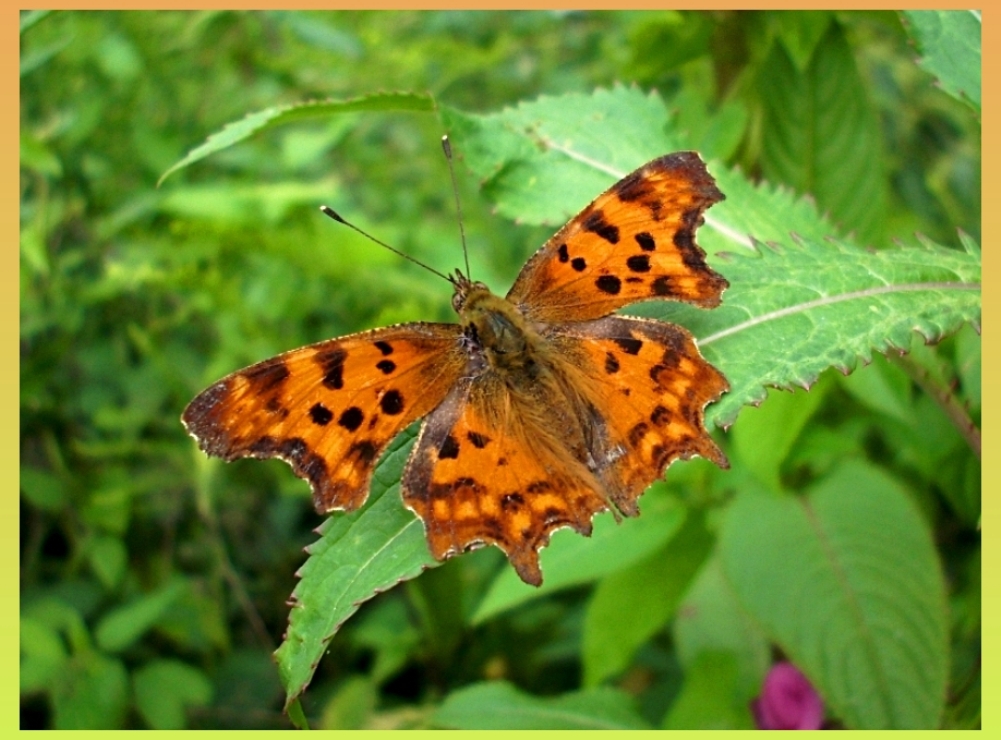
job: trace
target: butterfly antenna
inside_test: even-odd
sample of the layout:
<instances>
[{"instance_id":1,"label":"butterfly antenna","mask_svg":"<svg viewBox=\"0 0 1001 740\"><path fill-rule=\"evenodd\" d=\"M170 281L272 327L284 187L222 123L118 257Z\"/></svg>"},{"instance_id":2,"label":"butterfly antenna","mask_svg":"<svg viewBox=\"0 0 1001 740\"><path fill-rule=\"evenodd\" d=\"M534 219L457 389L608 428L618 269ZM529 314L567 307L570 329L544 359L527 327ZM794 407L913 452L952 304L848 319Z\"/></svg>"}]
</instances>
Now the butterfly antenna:
<instances>
[{"instance_id":1,"label":"butterfly antenna","mask_svg":"<svg viewBox=\"0 0 1001 740\"><path fill-rule=\"evenodd\" d=\"M332 219L348 227L390 251L444 279L453 284L455 279L440 272L411 256L404 253L369 234L360 228L349 222L328 206L324 205L319 207L323 213Z\"/></svg>"},{"instance_id":2,"label":"butterfly antenna","mask_svg":"<svg viewBox=\"0 0 1001 740\"><path fill-rule=\"evenodd\" d=\"M442 137L442 146L448 165L453 188L459 225L462 246L465 264L467 278L471 278L470 271L468 253L464 230L461 207L456 178L454 171L452 152L449 140L447 135Z\"/></svg>"}]
</instances>

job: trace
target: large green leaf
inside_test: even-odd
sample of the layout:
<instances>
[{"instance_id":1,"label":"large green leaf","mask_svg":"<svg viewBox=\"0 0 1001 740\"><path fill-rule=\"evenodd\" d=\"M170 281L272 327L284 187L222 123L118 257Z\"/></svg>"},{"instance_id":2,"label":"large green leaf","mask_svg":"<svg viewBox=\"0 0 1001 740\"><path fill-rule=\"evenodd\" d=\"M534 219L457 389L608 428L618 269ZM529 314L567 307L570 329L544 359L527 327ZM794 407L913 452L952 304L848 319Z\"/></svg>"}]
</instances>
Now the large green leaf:
<instances>
[{"instance_id":1,"label":"large green leaf","mask_svg":"<svg viewBox=\"0 0 1001 740\"><path fill-rule=\"evenodd\" d=\"M718 550L704 565L689 588L677 613L673 633L679 661L686 674L706 655L730 654L736 662L735 693L749 700L759 692L771 660L770 647L767 639L758 626L741 607L732 587L723 575Z\"/></svg>"},{"instance_id":2,"label":"large green leaf","mask_svg":"<svg viewBox=\"0 0 1001 740\"><path fill-rule=\"evenodd\" d=\"M981 109L981 14L979 10L966 9L962 10L920 10L902 11L907 30L915 40L922 54L919 63L926 71L935 76L943 89L952 96L965 102L979 113Z\"/></svg>"},{"instance_id":3,"label":"large green leaf","mask_svg":"<svg viewBox=\"0 0 1001 740\"><path fill-rule=\"evenodd\" d=\"M428 550L420 520L402 505L398 492L402 469L413 443L414 433L413 428L394 440L375 473L369 498L364 507L348 515L333 515L320 528L321 539L308 548L309 558L297 574L302 578L292 596L293 602L286 638L275 654L288 702L297 697L310 681L320 659L340 625L357 610L361 603L403 581L414 577L435 563Z\"/></svg>"},{"instance_id":4,"label":"large green leaf","mask_svg":"<svg viewBox=\"0 0 1001 740\"><path fill-rule=\"evenodd\" d=\"M627 667L638 649L673 616L692 578L709 553L713 542L701 517L689 516L681 530L668 543L640 562L609 575L598 584L587 606L582 637L582 654L585 685L592 686L616 675Z\"/></svg>"},{"instance_id":5,"label":"large green leaf","mask_svg":"<svg viewBox=\"0 0 1001 740\"><path fill-rule=\"evenodd\" d=\"M431 717L432 724L442 728L508 730L604 730L649 729L648 725L635 711L631 697L623 691L609 688L592 688L552 698L538 698L520 691L504 681L472 685L451 694Z\"/></svg>"},{"instance_id":6,"label":"large green leaf","mask_svg":"<svg viewBox=\"0 0 1001 740\"><path fill-rule=\"evenodd\" d=\"M834 714L852 729L936 728L944 705L948 667L948 627L943 576L928 527L905 489L888 475L863 462L843 463L804 498L781 498L749 492L738 497L726 516L720 539L721 562L726 576L742 605L818 689Z\"/></svg>"},{"instance_id":7,"label":"large green leaf","mask_svg":"<svg viewBox=\"0 0 1001 740\"><path fill-rule=\"evenodd\" d=\"M805 72L798 71L783 45L775 44L758 72L758 90L763 105L762 136L762 167L766 178L794 187L798 192L813 194L822 211L828 212L844 232L857 232L866 242L881 238L886 198L881 131L876 111L869 101L850 48L839 24L831 24Z\"/></svg>"},{"instance_id":8,"label":"large green leaf","mask_svg":"<svg viewBox=\"0 0 1001 740\"><path fill-rule=\"evenodd\" d=\"M627 312L669 320L685 326L695 334L706 358L721 369L730 381L731 391L707 409L707 418L724 427L732 423L741 407L765 398L765 386L810 387L821 371L834 366L846 372L871 357L873 350L884 352L909 345L914 331L933 342L967 322L979 325L981 309L981 270L979 248L968 239L963 239L966 251L952 250L928 242L878 251L863 250L846 242L830 240L823 243L806 239L778 248L762 247L756 257L740 253L717 265L731 283L720 307L710 311L653 303L632 308Z\"/></svg>"}]
</instances>

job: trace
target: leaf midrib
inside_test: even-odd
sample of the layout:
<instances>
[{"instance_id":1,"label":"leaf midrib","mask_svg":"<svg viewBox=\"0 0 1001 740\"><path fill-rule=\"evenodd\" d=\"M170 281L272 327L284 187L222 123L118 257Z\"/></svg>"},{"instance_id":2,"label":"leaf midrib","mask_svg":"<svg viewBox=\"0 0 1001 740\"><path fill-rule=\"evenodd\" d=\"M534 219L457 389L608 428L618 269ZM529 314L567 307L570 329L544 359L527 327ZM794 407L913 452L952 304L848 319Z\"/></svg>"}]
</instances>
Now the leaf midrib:
<instances>
[{"instance_id":1,"label":"leaf midrib","mask_svg":"<svg viewBox=\"0 0 1001 740\"><path fill-rule=\"evenodd\" d=\"M876 295L918 291L949 290L981 290L981 283L953 282L910 283L895 285L886 285L845 293L832 295L771 311L747 320L698 340L698 345L702 347L729 336L768 322L833 304L866 298Z\"/></svg>"}]
</instances>

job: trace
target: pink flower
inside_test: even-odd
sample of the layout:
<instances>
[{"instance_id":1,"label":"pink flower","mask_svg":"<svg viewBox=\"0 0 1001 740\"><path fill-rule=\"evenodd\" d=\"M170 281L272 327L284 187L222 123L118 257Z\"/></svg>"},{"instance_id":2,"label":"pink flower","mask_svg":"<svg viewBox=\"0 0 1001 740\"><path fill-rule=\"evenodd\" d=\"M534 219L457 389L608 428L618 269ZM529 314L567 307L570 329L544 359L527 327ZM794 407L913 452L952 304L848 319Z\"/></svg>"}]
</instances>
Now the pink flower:
<instances>
[{"instance_id":1,"label":"pink flower","mask_svg":"<svg viewBox=\"0 0 1001 740\"><path fill-rule=\"evenodd\" d=\"M765 679L761 694L752 704L752 708L758 729L820 729L823 719L824 713L822 700L807 678L790 662L781 662L773 665Z\"/></svg>"}]
</instances>

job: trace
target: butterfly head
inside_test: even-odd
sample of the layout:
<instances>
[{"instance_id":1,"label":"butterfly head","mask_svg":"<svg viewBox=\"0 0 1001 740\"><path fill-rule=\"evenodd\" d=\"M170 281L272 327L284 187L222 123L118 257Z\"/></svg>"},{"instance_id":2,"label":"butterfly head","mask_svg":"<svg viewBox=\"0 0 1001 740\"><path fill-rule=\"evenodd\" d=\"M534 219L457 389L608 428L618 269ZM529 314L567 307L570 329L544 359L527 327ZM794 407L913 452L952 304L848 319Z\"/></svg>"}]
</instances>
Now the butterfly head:
<instances>
[{"instance_id":1,"label":"butterfly head","mask_svg":"<svg viewBox=\"0 0 1001 740\"><path fill-rule=\"evenodd\" d=\"M484 283L476 281L472 281L457 269L453 274L447 277L454 287L454 292L452 298L452 306L455 311L461 315L472 293L483 293L490 294L489 288Z\"/></svg>"}]
</instances>

